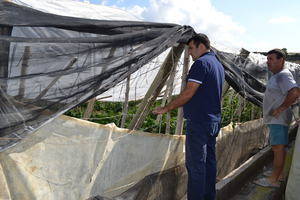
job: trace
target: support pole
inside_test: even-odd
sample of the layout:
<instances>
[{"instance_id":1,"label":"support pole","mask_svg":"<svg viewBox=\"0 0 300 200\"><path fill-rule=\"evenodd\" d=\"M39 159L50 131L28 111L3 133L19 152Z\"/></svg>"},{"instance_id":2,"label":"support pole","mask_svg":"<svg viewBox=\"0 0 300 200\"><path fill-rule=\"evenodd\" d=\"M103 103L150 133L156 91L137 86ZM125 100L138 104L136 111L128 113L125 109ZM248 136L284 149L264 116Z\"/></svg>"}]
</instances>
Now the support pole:
<instances>
[{"instance_id":1,"label":"support pole","mask_svg":"<svg viewBox=\"0 0 300 200\"><path fill-rule=\"evenodd\" d=\"M176 65L172 70L168 81L166 93L167 93L167 104L171 102L172 98L173 89L174 85L174 80L176 73ZM171 114L172 113L168 112L166 114L166 127L165 134L170 134L171 120Z\"/></svg>"},{"instance_id":2,"label":"support pole","mask_svg":"<svg viewBox=\"0 0 300 200\"><path fill-rule=\"evenodd\" d=\"M25 46L25 47L22 59L21 72L21 76L23 76L27 74L28 66L28 62L31 55L30 52L30 48L29 46ZM27 79L22 79L21 77L20 82L18 96L18 98L22 99L24 97L25 91L25 80Z\"/></svg>"},{"instance_id":3,"label":"support pole","mask_svg":"<svg viewBox=\"0 0 300 200\"><path fill-rule=\"evenodd\" d=\"M253 104L251 104L251 120L254 120L256 116L256 114L255 105Z\"/></svg>"},{"instance_id":4,"label":"support pole","mask_svg":"<svg viewBox=\"0 0 300 200\"><path fill-rule=\"evenodd\" d=\"M242 96L238 95L238 106L236 111L235 114L237 114L238 118L238 122L242 121L241 120L242 113L245 108L246 102L245 104L245 100ZM245 58L246 60L249 55L251 53L247 50L243 48L240 51L239 57L240 56L244 61L242 62L245 62Z\"/></svg>"},{"instance_id":5,"label":"support pole","mask_svg":"<svg viewBox=\"0 0 300 200\"><path fill-rule=\"evenodd\" d=\"M233 122L233 117L235 116L235 112L237 108L234 108L234 101L236 97L237 99L238 95L234 90L233 90L229 97L229 101L228 105L230 106L230 110L234 111L231 113L231 117L230 122Z\"/></svg>"},{"instance_id":6,"label":"support pole","mask_svg":"<svg viewBox=\"0 0 300 200\"><path fill-rule=\"evenodd\" d=\"M181 92L183 91L186 85L186 78L188 73L190 61L188 50L188 49L187 45L185 48L184 57L184 61L182 73L181 80L182 78L181 88ZM175 134L182 135L183 131L183 109L184 108L180 107L178 109L177 119L177 123L176 127Z\"/></svg>"},{"instance_id":7,"label":"support pole","mask_svg":"<svg viewBox=\"0 0 300 200\"><path fill-rule=\"evenodd\" d=\"M0 78L8 78L8 72L9 56L10 46L10 42L4 41L0 41ZM12 31L12 27L8 26L0 26L0 35L5 36L11 36ZM5 81L1 82L1 86L3 91L6 92L7 90L7 82Z\"/></svg>"},{"instance_id":8,"label":"support pole","mask_svg":"<svg viewBox=\"0 0 300 200\"><path fill-rule=\"evenodd\" d=\"M160 126L159 127L158 133L161 133L161 124L163 115L162 114L158 114L156 119L156 123ZM161 107L164 107L166 105L168 92L167 91L167 87L164 92L164 95L162 99Z\"/></svg>"},{"instance_id":9,"label":"support pole","mask_svg":"<svg viewBox=\"0 0 300 200\"><path fill-rule=\"evenodd\" d=\"M137 111L137 112L134 116L129 126L129 129L134 130L136 130L140 128L150 110L150 106L154 103L157 97L160 93L167 79L170 74L170 72L177 64L182 53L184 48L184 44L180 44L176 47L173 47L166 58L159 71L150 87L147 92Z\"/></svg>"},{"instance_id":10,"label":"support pole","mask_svg":"<svg viewBox=\"0 0 300 200\"><path fill-rule=\"evenodd\" d=\"M96 97L94 98L89 100L88 103L87 108L84 113L83 118L84 119L89 119L91 116L94 108L95 100L96 102ZM116 48L114 47L112 47L109 52L107 58L111 58L114 54L116 50ZM105 72L108 66L104 66L102 72Z\"/></svg>"},{"instance_id":11,"label":"support pole","mask_svg":"<svg viewBox=\"0 0 300 200\"><path fill-rule=\"evenodd\" d=\"M241 122L242 111L243 113L245 106L245 99L240 95L238 95L238 104L235 114L235 116L238 116L238 122Z\"/></svg>"},{"instance_id":12,"label":"support pole","mask_svg":"<svg viewBox=\"0 0 300 200\"><path fill-rule=\"evenodd\" d=\"M165 92L164 90L164 95L162 100L161 107L163 107L168 103L169 103L172 97L173 90L173 86L174 80L176 73L176 67L174 67L171 73L167 82ZM166 126L165 133L168 134L170 133L170 112L168 112L166 116ZM156 123L160 125L161 125L162 115L163 114L158 114L160 115L157 115ZM161 128L160 127L159 130L159 134L161 130Z\"/></svg>"},{"instance_id":13,"label":"support pole","mask_svg":"<svg viewBox=\"0 0 300 200\"><path fill-rule=\"evenodd\" d=\"M250 52L247 50L243 48L240 50L240 52L239 56L243 58L244 59L245 59L249 56Z\"/></svg>"},{"instance_id":14,"label":"support pole","mask_svg":"<svg viewBox=\"0 0 300 200\"><path fill-rule=\"evenodd\" d=\"M128 113L128 107L129 99L130 83L130 78L131 76L129 75L126 82L126 89L125 96L125 100L123 104L122 115L121 124L121 128L124 128L126 120Z\"/></svg>"},{"instance_id":15,"label":"support pole","mask_svg":"<svg viewBox=\"0 0 300 200\"><path fill-rule=\"evenodd\" d=\"M55 77L51 82L45 89L41 91L39 95L35 98L35 100L39 100L44 96L46 95L49 90L62 76L62 75ZM77 63L77 58L73 58L66 66L65 68L64 66L64 70L68 70L68 69L72 68L72 67L75 63L76 61Z\"/></svg>"},{"instance_id":16,"label":"support pole","mask_svg":"<svg viewBox=\"0 0 300 200\"><path fill-rule=\"evenodd\" d=\"M229 90L230 86L227 82L228 81L224 81L224 84L222 90L221 105L222 107L224 102L225 96L226 95L228 90Z\"/></svg>"},{"instance_id":17,"label":"support pole","mask_svg":"<svg viewBox=\"0 0 300 200\"><path fill-rule=\"evenodd\" d=\"M83 119L88 120L90 117L92 113L94 106L95 100L96 102L96 98L97 97L93 98L90 100L88 102L87 108L84 113L83 118Z\"/></svg>"}]
</instances>

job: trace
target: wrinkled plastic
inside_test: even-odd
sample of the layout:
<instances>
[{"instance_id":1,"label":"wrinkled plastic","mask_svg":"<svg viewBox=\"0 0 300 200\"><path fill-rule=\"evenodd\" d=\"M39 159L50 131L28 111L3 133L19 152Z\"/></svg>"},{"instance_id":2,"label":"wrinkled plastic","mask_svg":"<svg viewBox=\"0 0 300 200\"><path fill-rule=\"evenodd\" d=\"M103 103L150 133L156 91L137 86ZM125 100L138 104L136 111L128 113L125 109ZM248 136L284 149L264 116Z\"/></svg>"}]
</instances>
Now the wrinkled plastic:
<instances>
[{"instance_id":1,"label":"wrinkled plastic","mask_svg":"<svg viewBox=\"0 0 300 200\"><path fill-rule=\"evenodd\" d=\"M187 176L185 166L185 154L184 150L185 136L157 134L153 134L137 131L130 131L126 129L121 129L112 124L108 125L102 125L65 116L60 116L24 139L17 145L0 153L0 199L44 200L53 199L86 199L94 197L119 200L124 199L140 200L147 199L178 200L185 196L186 190ZM239 125L234 128L230 126L224 127L217 139L218 179L222 178L249 158L253 153L266 145L266 131L260 120L256 120Z\"/></svg>"},{"instance_id":2,"label":"wrinkled plastic","mask_svg":"<svg viewBox=\"0 0 300 200\"><path fill-rule=\"evenodd\" d=\"M61 116L24 139L19 144L0 153L1 170L0 175L0 199L44 200L57 199L86 199L98 195L102 197L111 198L122 195L127 197L130 193L131 199L141 200L140 195L147 196L153 189L156 197L163 194L171 197L161 199L180 199L185 193L186 186L185 182L186 178L184 164L184 136L175 136L159 134L153 134L136 131L131 132L125 129L120 129L113 125L101 125L83 120ZM156 185L160 182L164 182L162 186Z\"/></svg>"},{"instance_id":3,"label":"wrinkled plastic","mask_svg":"<svg viewBox=\"0 0 300 200\"><path fill-rule=\"evenodd\" d=\"M288 180L285 193L285 199L288 200L298 200L300 195L299 187L300 183L300 129L298 126L298 130L294 147L294 151L293 154L291 167L289 173Z\"/></svg>"}]
</instances>

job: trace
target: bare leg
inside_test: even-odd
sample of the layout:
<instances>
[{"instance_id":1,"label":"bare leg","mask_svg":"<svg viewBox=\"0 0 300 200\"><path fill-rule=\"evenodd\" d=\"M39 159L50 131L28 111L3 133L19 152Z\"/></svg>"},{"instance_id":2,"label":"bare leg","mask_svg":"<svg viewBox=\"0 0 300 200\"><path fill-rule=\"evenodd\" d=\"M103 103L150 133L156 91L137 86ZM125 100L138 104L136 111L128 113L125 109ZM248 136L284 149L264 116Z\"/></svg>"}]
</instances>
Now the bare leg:
<instances>
[{"instance_id":1,"label":"bare leg","mask_svg":"<svg viewBox=\"0 0 300 200\"><path fill-rule=\"evenodd\" d=\"M273 167L273 171L272 174L269 178L269 181L273 183L277 182L283 170L284 166L286 151L285 153L284 145L274 145L273 144L272 149L274 153Z\"/></svg>"},{"instance_id":2,"label":"bare leg","mask_svg":"<svg viewBox=\"0 0 300 200\"><path fill-rule=\"evenodd\" d=\"M284 177L283 173L284 167L286 156L287 153L285 148L284 147L283 154L284 154L283 159L283 163L284 161L282 168L282 169L279 176L277 180L279 181L281 179L282 181Z\"/></svg>"}]
</instances>

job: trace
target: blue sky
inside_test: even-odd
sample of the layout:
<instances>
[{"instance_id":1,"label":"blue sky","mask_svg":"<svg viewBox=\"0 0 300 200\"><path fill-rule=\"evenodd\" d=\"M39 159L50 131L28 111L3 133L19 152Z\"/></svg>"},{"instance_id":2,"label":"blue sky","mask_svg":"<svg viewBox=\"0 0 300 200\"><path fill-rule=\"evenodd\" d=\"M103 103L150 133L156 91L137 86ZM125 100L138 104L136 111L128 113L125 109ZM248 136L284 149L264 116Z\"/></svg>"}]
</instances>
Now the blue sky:
<instances>
[{"instance_id":1,"label":"blue sky","mask_svg":"<svg viewBox=\"0 0 300 200\"><path fill-rule=\"evenodd\" d=\"M128 11L140 19L148 21L165 22L176 23L184 25L190 25L198 32L202 32L208 34L215 46L234 48L238 49L242 47L254 51L266 51L272 48L286 48L290 52L300 52L300 46L299 42L300 32L300 0L294 0L285 1L279 0L138 0L89 0L90 3L116 7Z\"/></svg>"},{"instance_id":2,"label":"blue sky","mask_svg":"<svg viewBox=\"0 0 300 200\"><path fill-rule=\"evenodd\" d=\"M300 34L300 1L296 0L283 1L277 0L245 0L241 1L231 0L212 0L212 4L219 10L224 13L231 16L233 20L246 28L246 33L244 38L250 43L256 43L256 41L263 43L268 43L266 47L272 46L282 48L284 47L291 51L295 51L300 52L299 38Z\"/></svg>"}]
</instances>

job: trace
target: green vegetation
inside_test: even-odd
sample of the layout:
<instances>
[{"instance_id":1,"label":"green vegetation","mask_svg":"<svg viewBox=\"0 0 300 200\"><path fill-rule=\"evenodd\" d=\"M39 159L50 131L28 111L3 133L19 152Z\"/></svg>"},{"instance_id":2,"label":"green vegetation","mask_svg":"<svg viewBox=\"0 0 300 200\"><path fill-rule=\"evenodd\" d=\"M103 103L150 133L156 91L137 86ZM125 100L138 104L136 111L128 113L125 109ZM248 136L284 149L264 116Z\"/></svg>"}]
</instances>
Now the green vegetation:
<instances>
[{"instance_id":1,"label":"green vegetation","mask_svg":"<svg viewBox=\"0 0 300 200\"><path fill-rule=\"evenodd\" d=\"M237 111L239 104L239 99L237 94L233 90L229 90L225 96L223 101L222 114L222 126L226 126L231 122L243 122L251 120L252 112L254 112L254 117L255 119L259 118L261 114L261 109L246 101L242 108L241 116ZM114 123L118 126L120 126L122 115L122 109L123 103L119 102L100 102L96 101L93 112L89 120L90 121L101 124ZM157 122L157 116L151 113L150 113L145 120L142 126L141 130L154 133L164 133L166 128L166 115L163 115L161 123ZM68 111L66 115L78 118L82 118L87 106L87 103L84 103ZM137 101L133 102L129 102L128 116L126 120L125 127L128 127L131 120L136 112L138 106L141 101ZM175 132L176 127L177 115L177 110L173 110L171 113L171 135ZM161 99L152 106L151 111L156 107L161 105Z\"/></svg>"},{"instance_id":2,"label":"green vegetation","mask_svg":"<svg viewBox=\"0 0 300 200\"><path fill-rule=\"evenodd\" d=\"M223 127L227 125L231 122L237 123L238 122L244 122L249 121L252 119L256 119L261 118L261 114L262 112L261 108L249 102L244 99L241 101L245 103L243 105L239 105L239 101L243 98L239 98L237 94L234 90L230 89L226 94L223 100L222 111L222 127ZM242 108L240 113L237 111L239 106Z\"/></svg>"}]
</instances>

